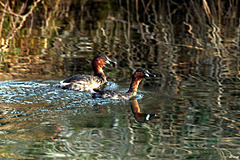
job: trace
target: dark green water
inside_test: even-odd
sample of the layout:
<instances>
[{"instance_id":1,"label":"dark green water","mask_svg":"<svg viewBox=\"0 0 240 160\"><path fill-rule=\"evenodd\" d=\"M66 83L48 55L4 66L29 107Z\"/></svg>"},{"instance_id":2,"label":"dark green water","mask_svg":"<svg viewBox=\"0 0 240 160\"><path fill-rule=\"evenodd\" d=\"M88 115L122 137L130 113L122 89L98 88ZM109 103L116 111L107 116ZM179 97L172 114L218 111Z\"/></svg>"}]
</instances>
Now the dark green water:
<instances>
[{"instance_id":1,"label":"dark green water","mask_svg":"<svg viewBox=\"0 0 240 160\"><path fill-rule=\"evenodd\" d=\"M239 60L240 10L238 1L191 1L187 2L173 1L107 1L103 0L85 1L38 1L25 3L18 1L5 2L1 0L1 16L0 29L1 35L0 80L0 159L157 159L198 159L202 160L239 159L240 153L240 97ZM157 78L147 78L140 84L137 98L126 101L105 100L101 99L93 100L90 93L67 90L63 90L58 87L59 81L75 74L92 74L91 60L97 53L107 53L110 58L118 63L118 68L104 67L109 82L104 86L108 89L124 91L128 90L131 74L138 68L145 68L156 74ZM16 14L26 16L25 20L20 16Z\"/></svg>"}]
</instances>

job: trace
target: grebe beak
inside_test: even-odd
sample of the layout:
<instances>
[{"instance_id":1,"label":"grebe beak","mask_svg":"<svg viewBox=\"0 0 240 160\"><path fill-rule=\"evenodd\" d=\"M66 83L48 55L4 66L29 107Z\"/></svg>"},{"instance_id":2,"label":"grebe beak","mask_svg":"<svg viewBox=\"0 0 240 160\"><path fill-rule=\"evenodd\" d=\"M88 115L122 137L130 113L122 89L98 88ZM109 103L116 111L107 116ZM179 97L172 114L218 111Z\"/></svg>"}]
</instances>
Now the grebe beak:
<instances>
[{"instance_id":1,"label":"grebe beak","mask_svg":"<svg viewBox=\"0 0 240 160\"><path fill-rule=\"evenodd\" d=\"M114 61L109 61L109 62L112 66L113 67L115 68L117 63Z\"/></svg>"},{"instance_id":2,"label":"grebe beak","mask_svg":"<svg viewBox=\"0 0 240 160\"><path fill-rule=\"evenodd\" d=\"M148 77L156 77L156 75L149 72L150 73L145 73L145 76Z\"/></svg>"},{"instance_id":3,"label":"grebe beak","mask_svg":"<svg viewBox=\"0 0 240 160\"><path fill-rule=\"evenodd\" d=\"M115 68L117 63L116 62L111 60L108 58L107 59L105 62L108 64L109 64L113 65L111 66Z\"/></svg>"}]
</instances>

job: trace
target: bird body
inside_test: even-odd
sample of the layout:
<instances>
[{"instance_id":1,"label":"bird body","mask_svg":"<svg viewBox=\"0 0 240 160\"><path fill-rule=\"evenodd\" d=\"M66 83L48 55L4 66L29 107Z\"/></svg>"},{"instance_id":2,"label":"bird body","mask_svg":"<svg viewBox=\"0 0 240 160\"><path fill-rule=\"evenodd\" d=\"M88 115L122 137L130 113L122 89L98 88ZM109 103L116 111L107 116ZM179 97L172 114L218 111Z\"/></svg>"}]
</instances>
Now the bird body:
<instances>
[{"instance_id":1,"label":"bird body","mask_svg":"<svg viewBox=\"0 0 240 160\"><path fill-rule=\"evenodd\" d=\"M106 65L104 64L113 64L111 65L115 66L116 62L110 60L106 55L102 54L99 54L93 58L92 62L92 66L94 73L94 75L84 75L86 74L80 75L75 75L66 79L62 81L60 81L60 87L63 89L67 89L79 91L87 91L98 88L102 85L107 82L107 80L102 68Z\"/></svg>"},{"instance_id":2,"label":"bird body","mask_svg":"<svg viewBox=\"0 0 240 160\"><path fill-rule=\"evenodd\" d=\"M129 90L126 92L120 92L108 90L93 89L94 93L92 93L92 97L95 98L113 99L129 99L136 96L137 95L137 91L139 84L142 80L143 78L150 77L154 77L156 76L148 71L149 70L143 69L137 69L133 75L132 76L132 80L130 84Z\"/></svg>"}]
</instances>

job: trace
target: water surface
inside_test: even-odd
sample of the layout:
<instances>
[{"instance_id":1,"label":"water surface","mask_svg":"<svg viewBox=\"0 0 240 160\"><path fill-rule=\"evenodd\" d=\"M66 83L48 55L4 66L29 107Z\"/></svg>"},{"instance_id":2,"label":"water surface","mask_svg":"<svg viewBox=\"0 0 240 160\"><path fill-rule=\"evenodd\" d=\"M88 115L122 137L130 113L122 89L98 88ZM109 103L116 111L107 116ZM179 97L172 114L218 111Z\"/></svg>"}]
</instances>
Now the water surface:
<instances>
[{"instance_id":1,"label":"water surface","mask_svg":"<svg viewBox=\"0 0 240 160\"><path fill-rule=\"evenodd\" d=\"M39 1L26 3L18 1L0 4L2 8L0 27L1 27L0 86L0 158L5 159L202 159L239 159L240 153L240 133L239 106L240 102L239 57L240 53L239 48L239 6L238 1L225 2L219 1L194 1L187 2L175 1L117 1L111 2L103 0L85 1ZM131 75L137 68L145 68L158 76L154 78L148 78L141 82L136 99L124 101L92 99L90 93L59 89L59 81L72 75L82 73L92 75L91 60L97 53L106 53L110 58L118 63L117 68L105 67L104 71L107 76L108 82L104 87L111 90L126 91L129 86Z\"/></svg>"}]
</instances>

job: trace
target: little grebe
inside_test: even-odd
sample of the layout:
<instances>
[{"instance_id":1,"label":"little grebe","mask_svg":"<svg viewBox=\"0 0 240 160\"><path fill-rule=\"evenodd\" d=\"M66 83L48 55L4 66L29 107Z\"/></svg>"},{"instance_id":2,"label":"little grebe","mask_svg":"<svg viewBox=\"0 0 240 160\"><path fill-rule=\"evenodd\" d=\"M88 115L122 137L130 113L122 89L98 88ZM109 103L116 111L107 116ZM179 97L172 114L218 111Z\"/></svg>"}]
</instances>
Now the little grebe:
<instances>
[{"instance_id":1,"label":"little grebe","mask_svg":"<svg viewBox=\"0 0 240 160\"><path fill-rule=\"evenodd\" d=\"M95 98L100 98L117 99L129 99L136 96L137 95L137 91L139 83L141 82L143 78L151 76L151 77L155 77L157 76L153 74L148 71L149 70L143 69L137 69L133 75L132 76L132 80L128 91L126 92L118 92L109 90L105 90L93 89L94 93L92 93L92 97Z\"/></svg>"},{"instance_id":2,"label":"little grebe","mask_svg":"<svg viewBox=\"0 0 240 160\"><path fill-rule=\"evenodd\" d=\"M116 63L108 58L106 55L102 54L99 54L95 56L92 61L92 66L94 73L94 75L76 75L68 78L60 82L60 87L63 89L69 89L79 91L90 91L88 90L99 88L102 84L106 83L107 80L102 68L103 68L105 64L112 64L114 68L116 64Z\"/></svg>"}]
</instances>

